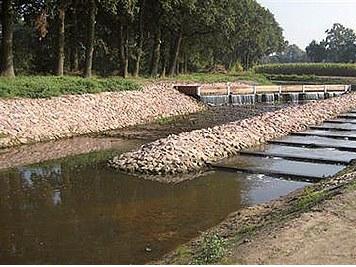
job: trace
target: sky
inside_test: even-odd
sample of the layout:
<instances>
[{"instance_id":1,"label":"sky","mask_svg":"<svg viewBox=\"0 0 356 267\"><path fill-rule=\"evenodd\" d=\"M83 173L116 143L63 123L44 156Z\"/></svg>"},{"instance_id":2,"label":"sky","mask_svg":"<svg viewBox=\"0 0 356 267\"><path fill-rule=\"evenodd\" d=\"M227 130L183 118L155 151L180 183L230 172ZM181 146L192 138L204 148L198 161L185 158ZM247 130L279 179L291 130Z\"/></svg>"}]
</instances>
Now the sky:
<instances>
[{"instance_id":1,"label":"sky","mask_svg":"<svg viewBox=\"0 0 356 267\"><path fill-rule=\"evenodd\" d=\"M270 10L274 14L276 19L284 30L284 35L290 44L296 44L303 49L314 39L319 41L325 38L325 31L330 28L331 28L334 23L340 23L347 27L356 30L356 0L256 0L262 5Z\"/></svg>"}]
</instances>

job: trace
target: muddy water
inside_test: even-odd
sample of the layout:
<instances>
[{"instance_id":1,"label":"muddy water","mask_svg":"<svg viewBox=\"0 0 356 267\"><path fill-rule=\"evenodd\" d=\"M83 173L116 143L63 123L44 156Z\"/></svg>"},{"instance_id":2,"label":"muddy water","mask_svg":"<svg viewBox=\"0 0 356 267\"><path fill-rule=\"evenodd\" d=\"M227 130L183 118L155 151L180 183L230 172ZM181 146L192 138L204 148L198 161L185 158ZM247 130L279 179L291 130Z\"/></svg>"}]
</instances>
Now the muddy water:
<instances>
[{"instance_id":1,"label":"muddy water","mask_svg":"<svg viewBox=\"0 0 356 267\"><path fill-rule=\"evenodd\" d=\"M276 198L306 185L305 183L280 180L268 176L218 172L212 172L194 180L176 185L168 185L144 180L119 173L105 167L105 162L114 154L120 153L133 147L132 141L115 140L112 147L95 146L100 151L57 159L52 153L49 161L29 165L25 164L44 160L44 148L30 148L39 153L33 155L41 155L40 159L35 161L24 152L8 151L17 167L0 171L0 263L5 264L86 264L115 264L144 263L157 259L174 248L220 222L230 213L244 207ZM60 157L67 154L60 150L67 146L63 144L57 147ZM19 160L23 152L25 161Z\"/></svg>"}]
</instances>

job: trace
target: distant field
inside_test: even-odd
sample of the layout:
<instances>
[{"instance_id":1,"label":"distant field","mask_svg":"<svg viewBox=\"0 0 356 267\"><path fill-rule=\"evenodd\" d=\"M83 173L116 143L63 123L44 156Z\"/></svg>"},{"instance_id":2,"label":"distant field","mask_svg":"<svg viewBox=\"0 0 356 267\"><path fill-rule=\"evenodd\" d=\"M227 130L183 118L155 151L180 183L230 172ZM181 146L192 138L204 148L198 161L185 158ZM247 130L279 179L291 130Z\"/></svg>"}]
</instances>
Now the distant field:
<instances>
[{"instance_id":1,"label":"distant field","mask_svg":"<svg viewBox=\"0 0 356 267\"><path fill-rule=\"evenodd\" d=\"M351 77L356 77L356 64L349 64L327 63L298 63L296 64L275 64L261 65L254 67L254 71L259 74L276 75L304 75L327 76L331 76L336 77L334 76Z\"/></svg>"},{"instance_id":2,"label":"distant field","mask_svg":"<svg viewBox=\"0 0 356 267\"><path fill-rule=\"evenodd\" d=\"M351 84L356 85L356 77L351 77L331 76L327 76L305 75L292 75L270 74L265 74L266 78L270 80L272 82L276 84Z\"/></svg>"}]
</instances>

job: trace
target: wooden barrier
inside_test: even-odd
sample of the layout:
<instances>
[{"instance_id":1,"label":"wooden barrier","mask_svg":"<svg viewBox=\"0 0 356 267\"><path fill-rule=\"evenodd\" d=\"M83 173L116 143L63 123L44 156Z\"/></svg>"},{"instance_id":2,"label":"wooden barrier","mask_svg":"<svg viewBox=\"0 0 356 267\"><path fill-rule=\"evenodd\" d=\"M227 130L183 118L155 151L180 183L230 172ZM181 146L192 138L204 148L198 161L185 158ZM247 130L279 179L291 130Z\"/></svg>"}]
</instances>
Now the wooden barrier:
<instances>
[{"instance_id":1,"label":"wooden barrier","mask_svg":"<svg viewBox=\"0 0 356 267\"><path fill-rule=\"evenodd\" d=\"M339 84L331 85L286 85L276 86L278 85L262 86L236 85L228 83L224 84L219 84L213 85L179 85L173 86L181 92L187 95L193 96L210 95L243 95L254 94L277 93L296 93L319 92L345 92L352 89L350 85L343 85Z\"/></svg>"}]
</instances>

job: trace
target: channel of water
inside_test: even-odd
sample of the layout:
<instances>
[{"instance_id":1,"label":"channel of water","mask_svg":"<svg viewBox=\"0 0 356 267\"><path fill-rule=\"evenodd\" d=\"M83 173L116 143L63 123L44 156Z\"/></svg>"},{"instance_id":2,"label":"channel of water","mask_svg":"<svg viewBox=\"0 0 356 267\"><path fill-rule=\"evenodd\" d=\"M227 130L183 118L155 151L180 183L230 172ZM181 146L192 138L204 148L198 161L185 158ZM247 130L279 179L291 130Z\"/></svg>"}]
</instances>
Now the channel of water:
<instances>
[{"instance_id":1,"label":"channel of water","mask_svg":"<svg viewBox=\"0 0 356 267\"><path fill-rule=\"evenodd\" d=\"M97 145L94 138L85 138L83 147L93 146L93 152L68 157L62 151L60 160L53 155L47 159L39 157L49 152L34 149L27 155L28 150L20 148L11 149L0 154L0 162L7 157L8 161L0 174L0 263L13 264L133 264L146 263L158 259L171 250L199 235L199 233L219 223L229 214L242 208L275 199L307 185L315 180L288 179L288 175L324 179L342 170L356 155L353 151L339 151L338 146L356 148L356 142L344 139L353 134L354 126L348 122L326 123L329 128L342 128L347 126L346 132L339 130L308 130L309 134L343 134L342 139L329 138L317 136L289 136L278 141L299 145L269 144L246 151L235 157L219 162L220 166L227 168L240 168L229 172L215 169L196 179L175 185L157 183L114 171L105 166L107 161L113 156L135 148L140 145L142 141L101 138L97 139L101 145ZM52 142L52 147L58 150L65 147L65 142L75 143L75 138L64 141L58 146ZM310 143L326 146L309 148ZM348 120L344 116L337 120ZM254 153L265 153L262 155L251 155ZM257 173L251 173L247 170L253 170ZM285 173L280 175L270 173Z\"/></svg>"}]
</instances>

